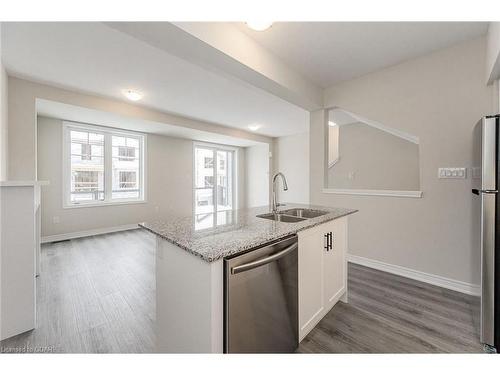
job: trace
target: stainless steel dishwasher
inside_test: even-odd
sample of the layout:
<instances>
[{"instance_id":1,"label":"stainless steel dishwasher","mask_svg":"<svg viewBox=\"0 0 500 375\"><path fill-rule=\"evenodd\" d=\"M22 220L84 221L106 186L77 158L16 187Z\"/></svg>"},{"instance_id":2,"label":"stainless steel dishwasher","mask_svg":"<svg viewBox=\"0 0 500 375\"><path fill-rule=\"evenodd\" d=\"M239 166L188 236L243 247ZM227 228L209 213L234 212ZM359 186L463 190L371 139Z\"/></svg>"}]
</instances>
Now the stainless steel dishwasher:
<instances>
[{"instance_id":1,"label":"stainless steel dishwasher","mask_svg":"<svg viewBox=\"0 0 500 375\"><path fill-rule=\"evenodd\" d=\"M224 352L229 353L283 353L292 352L298 347L298 240L296 235L283 240L224 260Z\"/></svg>"}]
</instances>

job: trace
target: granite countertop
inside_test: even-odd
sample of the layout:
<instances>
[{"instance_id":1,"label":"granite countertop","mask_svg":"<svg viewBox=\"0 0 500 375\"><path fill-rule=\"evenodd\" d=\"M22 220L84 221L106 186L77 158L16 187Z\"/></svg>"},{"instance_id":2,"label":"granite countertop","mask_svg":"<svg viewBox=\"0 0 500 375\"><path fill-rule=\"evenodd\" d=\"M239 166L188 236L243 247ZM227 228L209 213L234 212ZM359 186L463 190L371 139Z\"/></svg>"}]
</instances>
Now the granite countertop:
<instances>
[{"instance_id":1,"label":"granite countertop","mask_svg":"<svg viewBox=\"0 0 500 375\"><path fill-rule=\"evenodd\" d=\"M265 206L246 209L219 212L215 221L215 214L208 214L185 217L167 217L152 221L138 224L153 233L208 262L239 253L294 234L302 230L357 212L357 210L344 208L338 208L310 205L288 203L280 210L285 210L293 208L306 208L327 211L327 214L295 223L280 222L256 217L256 215L270 212L269 206Z\"/></svg>"}]
</instances>

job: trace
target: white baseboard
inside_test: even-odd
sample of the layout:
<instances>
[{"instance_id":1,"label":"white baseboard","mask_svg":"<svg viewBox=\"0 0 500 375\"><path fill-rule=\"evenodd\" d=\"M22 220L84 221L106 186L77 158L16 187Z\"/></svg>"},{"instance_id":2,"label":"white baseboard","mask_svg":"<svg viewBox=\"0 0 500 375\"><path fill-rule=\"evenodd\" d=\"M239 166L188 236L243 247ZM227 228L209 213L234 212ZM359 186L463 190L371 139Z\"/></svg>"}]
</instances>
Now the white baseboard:
<instances>
[{"instance_id":1,"label":"white baseboard","mask_svg":"<svg viewBox=\"0 0 500 375\"><path fill-rule=\"evenodd\" d=\"M72 239L103 234L116 232L134 229L140 228L137 224L128 224L124 225L111 227L95 229L83 231L52 235L46 236L41 237L41 243L47 243L66 240Z\"/></svg>"},{"instance_id":2,"label":"white baseboard","mask_svg":"<svg viewBox=\"0 0 500 375\"><path fill-rule=\"evenodd\" d=\"M350 254L348 254L348 261L352 263L383 271L408 278L459 292L470 295L479 296L480 294L480 286L440 276L419 271L404 267L362 257Z\"/></svg>"}]
</instances>

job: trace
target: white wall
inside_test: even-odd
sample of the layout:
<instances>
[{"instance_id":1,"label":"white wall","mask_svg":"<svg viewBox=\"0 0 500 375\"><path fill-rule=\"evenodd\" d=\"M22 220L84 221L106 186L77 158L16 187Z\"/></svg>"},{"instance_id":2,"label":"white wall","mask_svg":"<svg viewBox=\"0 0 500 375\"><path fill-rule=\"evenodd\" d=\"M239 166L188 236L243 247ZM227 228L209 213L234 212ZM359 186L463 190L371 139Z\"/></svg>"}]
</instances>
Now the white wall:
<instances>
[{"instance_id":1,"label":"white wall","mask_svg":"<svg viewBox=\"0 0 500 375\"><path fill-rule=\"evenodd\" d=\"M484 84L486 38L480 38L349 81L334 86L325 90L325 107L337 106L419 137L422 198L408 198L338 195L323 193L324 175L324 124L326 120L326 111L312 112L310 136L311 203L356 208L360 212L350 217L349 252L355 255L472 284L479 284L479 245L473 241L471 210L471 179L461 180L439 180L436 173L439 167L472 167L472 129L479 119L493 111L493 88Z\"/></svg>"},{"instance_id":2,"label":"white wall","mask_svg":"<svg viewBox=\"0 0 500 375\"><path fill-rule=\"evenodd\" d=\"M93 207L63 208L62 173L62 120L39 116L37 133L38 179L50 181L50 185L45 187L42 191L42 236L46 236L119 226L129 224L134 224L166 214L183 216L192 214L193 202L193 142L189 140L174 138L151 134L147 134L146 175L146 202L136 204ZM238 196L240 205L245 203L245 182L244 178L245 154L244 149L238 147ZM59 223L54 223L54 217L59 217Z\"/></svg>"},{"instance_id":3,"label":"white wall","mask_svg":"<svg viewBox=\"0 0 500 375\"><path fill-rule=\"evenodd\" d=\"M276 162L275 166L276 170L282 172L286 177L289 189L288 191L283 191L281 187L281 181L279 184L278 196L280 202L301 203L309 203L309 132L290 136L277 138L275 141L275 148Z\"/></svg>"},{"instance_id":4,"label":"white wall","mask_svg":"<svg viewBox=\"0 0 500 375\"><path fill-rule=\"evenodd\" d=\"M7 135L7 83L7 75L1 59L2 44L2 28L3 26L0 22L0 180L7 180L7 156L8 152Z\"/></svg>"},{"instance_id":5,"label":"white wall","mask_svg":"<svg viewBox=\"0 0 500 375\"><path fill-rule=\"evenodd\" d=\"M405 190L416 191L420 190L419 173L419 145L402 138L363 123L359 122L347 125L328 127L330 132L337 127L339 131L337 148L339 160L328 172L328 187L339 189L397 190Z\"/></svg>"},{"instance_id":6,"label":"white wall","mask_svg":"<svg viewBox=\"0 0 500 375\"><path fill-rule=\"evenodd\" d=\"M269 172L270 168L269 153L269 147L267 144L245 147L246 166L245 170L246 202L246 207L255 207L269 204Z\"/></svg>"},{"instance_id":7,"label":"white wall","mask_svg":"<svg viewBox=\"0 0 500 375\"><path fill-rule=\"evenodd\" d=\"M498 80L500 77L500 22L490 22L488 29L487 38L486 61L486 80L490 85L494 80Z\"/></svg>"}]
</instances>

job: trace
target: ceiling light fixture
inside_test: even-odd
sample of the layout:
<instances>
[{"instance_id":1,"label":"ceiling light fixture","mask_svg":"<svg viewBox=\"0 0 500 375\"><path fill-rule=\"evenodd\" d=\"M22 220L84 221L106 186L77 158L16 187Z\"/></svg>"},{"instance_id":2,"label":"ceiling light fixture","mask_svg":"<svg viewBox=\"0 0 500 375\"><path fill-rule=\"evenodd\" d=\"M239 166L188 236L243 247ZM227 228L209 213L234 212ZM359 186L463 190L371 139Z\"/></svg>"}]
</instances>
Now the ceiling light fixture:
<instances>
[{"instance_id":1,"label":"ceiling light fixture","mask_svg":"<svg viewBox=\"0 0 500 375\"><path fill-rule=\"evenodd\" d=\"M128 99L132 101L137 101L143 98L143 94L137 91L129 89L125 89L127 90L122 90L123 95Z\"/></svg>"},{"instance_id":2,"label":"ceiling light fixture","mask_svg":"<svg viewBox=\"0 0 500 375\"><path fill-rule=\"evenodd\" d=\"M248 125L248 128L252 131L256 131L261 128L261 125L257 124L251 124L253 125Z\"/></svg>"},{"instance_id":3,"label":"ceiling light fixture","mask_svg":"<svg viewBox=\"0 0 500 375\"><path fill-rule=\"evenodd\" d=\"M266 30L271 27L273 23L272 22L264 21L248 21L247 20L246 25L253 30L258 31L262 31Z\"/></svg>"},{"instance_id":4,"label":"ceiling light fixture","mask_svg":"<svg viewBox=\"0 0 500 375\"><path fill-rule=\"evenodd\" d=\"M337 124L335 122L331 121L328 122L329 126L337 126Z\"/></svg>"}]
</instances>

